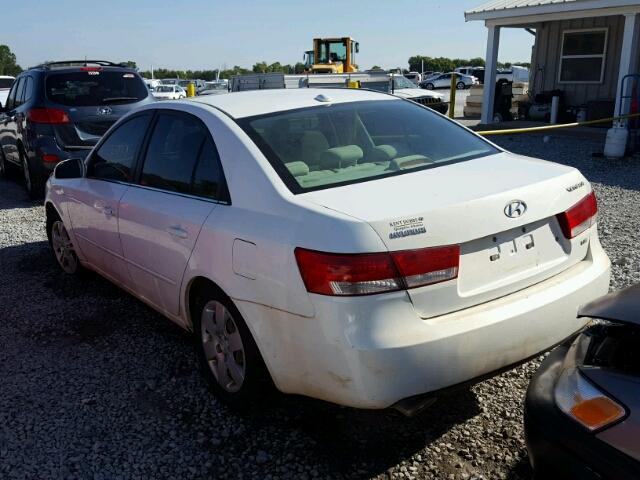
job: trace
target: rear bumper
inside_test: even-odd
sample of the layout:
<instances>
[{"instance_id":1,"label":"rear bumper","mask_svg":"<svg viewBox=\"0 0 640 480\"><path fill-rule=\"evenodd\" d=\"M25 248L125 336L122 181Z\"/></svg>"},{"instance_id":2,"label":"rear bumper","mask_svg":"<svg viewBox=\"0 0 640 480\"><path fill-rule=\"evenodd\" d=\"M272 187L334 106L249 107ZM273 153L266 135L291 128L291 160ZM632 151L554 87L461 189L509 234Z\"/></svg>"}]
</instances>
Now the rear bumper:
<instances>
[{"instance_id":1,"label":"rear bumper","mask_svg":"<svg viewBox=\"0 0 640 480\"><path fill-rule=\"evenodd\" d=\"M590 480L609 478L622 480L640 478L640 464L602 441L562 413L555 405L553 391L562 370L563 364L569 345L565 344L552 352L543 363L533 378L528 389L525 405L525 437L530 460L535 472L535 478L556 478Z\"/></svg>"},{"instance_id":2,"label":"rear bumper","mask_svg":"<svg viewBox=\"0 0 640 480\"><path fill-rule=\"evenodd\" d=\"M301 317L247 302L236 302L252 331L274 381L280 390L319 398L336 403L361 408L386 408L405 398L438 390L474 379L526 359L557 344L583 327L586 320L576 318L578 307L606 293L609 285L610 263L599 242L594 241L588 258L568 270L545 281L505 297L457 312L424 320L419 318L406 292L348 299L311 295L316 315L311 318Z\"/></svg>"}]
</instances>

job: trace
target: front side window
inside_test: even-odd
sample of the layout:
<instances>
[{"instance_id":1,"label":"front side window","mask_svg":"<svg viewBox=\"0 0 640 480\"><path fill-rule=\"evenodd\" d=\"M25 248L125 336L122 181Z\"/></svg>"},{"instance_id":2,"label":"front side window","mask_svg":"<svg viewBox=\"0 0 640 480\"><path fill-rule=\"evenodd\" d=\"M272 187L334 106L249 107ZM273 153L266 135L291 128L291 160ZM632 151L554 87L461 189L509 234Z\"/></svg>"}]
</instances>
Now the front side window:
<instances>
[{"instance_id":1,"label":"front side window","mask_svg":"<svg viewBox=\"0 0 640 480\"><path fill-rule=\"evenodd\" d=\"M14 97L9 99L12 104L12 108L18 107L22 104L22 100L26 78L27 77L22 77L18 80L15 92Z\"/></svg>"},{"instance_id":2,"label":"front side window","mask_svg":"<svg viewBox=\"0 0 640 480\"><path fill-rule=\"evenodd\" d=\"M185 114L160 113L151 136L145 157L140 181L141 185L179 193L195 195L213 199L223 199L225 190L222 169L217 151L208 130L200 120L193 116Z\"/></svg>"},{"instance_id":3,"label":"front side window","mask_svg":"<svg viewBox=\"0 0 640 480\"><path fill-rule=\"evenodd\" d=\"M13 82L12 86L9 92L5 106L7 110L11 110L14 108L15 98L19 80Z\"/></svg>"},{"instance_id":4,"label":"front side window","mask_svg":"<svg viewBox=\"0 0 640 480\"><path fill-rule=\"evenodd\" d=\"M91 157L87 171L87 176L91 178L127 182L133 182L134 170L136 159L152 114L143 114L126 121L117 127L101 145Z\"/></svg>"},{"instance_id":5,"label":"front side window","mask_svg":"<svg viewBox=\"0 0 640 480\"><path fill-rule=\"evenodd\" d=\"M496 148L452 122L446 120L429 110L412 102L400 100L379 100L354 102L306 108L243 119L239 121L240 125L255 142L293 193L298 193L410 173L451 163L470 160L496 153Z\"/></svg>"},{"instance_id":6,"label":"front side window","mask_svg":"<svg viewBox=\"0 0 640 480\"><path fill-rule=\"evenodd\" d=\"M559 72L559 81L566 83L602 83L606 57L607 29L599 29L597 30L569 31L563 32L563 41Z\"/></svg>"}]
</instances>

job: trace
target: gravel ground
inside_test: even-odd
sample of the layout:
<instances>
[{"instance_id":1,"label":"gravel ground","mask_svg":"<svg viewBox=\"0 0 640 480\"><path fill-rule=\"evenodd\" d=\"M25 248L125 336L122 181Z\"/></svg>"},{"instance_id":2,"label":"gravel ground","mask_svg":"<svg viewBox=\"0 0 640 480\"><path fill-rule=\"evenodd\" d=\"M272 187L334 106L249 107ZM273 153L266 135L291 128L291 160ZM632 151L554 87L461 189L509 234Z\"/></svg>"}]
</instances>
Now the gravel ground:
<instances>
[{"instance_id":1,"label":"gravel ground","mask_svg":"<svg viewBox=\"0 0 640 480\"><path fill-rule=\"evenodd\" d=\"M257 410L240 417L211 398L196 369L189 335L122 291L93 274L81 282L66 277L56 268L45 240L42 206L30 202L17 184L0 179L0 301L2 316L0 331L0 479L34 478L97 479L126 478L477 478L528 478L530 474L523 438L522 405L527 384L540 358L471 388L448 395L418 417L407 419L394 412L355 411L304 398L276 396ZM600 205L600 231L604 246L614 262L612 288L619 288L639 281L640 252L634 239L640 223L640 161L610 162L590 156L602 147L595 140L573 137L522 136L496 139L502 145L514 151L578 166L595 185Z\"/></svg>"}]
</instances>

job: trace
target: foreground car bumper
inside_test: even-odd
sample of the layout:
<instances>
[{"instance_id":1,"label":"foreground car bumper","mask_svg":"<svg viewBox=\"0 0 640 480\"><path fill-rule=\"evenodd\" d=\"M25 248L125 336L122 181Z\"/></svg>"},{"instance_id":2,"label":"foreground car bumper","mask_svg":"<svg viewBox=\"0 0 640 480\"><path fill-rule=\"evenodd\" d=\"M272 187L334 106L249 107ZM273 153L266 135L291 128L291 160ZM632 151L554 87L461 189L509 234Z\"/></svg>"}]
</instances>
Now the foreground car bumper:
<instances>
[{"instance_id":1,"label":"foreground car bumper","mask_svg":"<svg viewBox=\"0 0 640 480\"><path fill-rule=\"evenodd\" d=\"M424 320L418 316L406 292L397 292L378 296L343 298L311 295L316 314L309 319L247 302L237 301L238 306L250 327L277 387L284 392L302 394L358 408L387 408L406 398L435 391L465 382L522 361L559 343L583 327L586 320L576 318L578 307L608 291L610 263L597 239L592 245L588 258L564 272L536 285L496 300L449 314Z\"/></svg>"},{"instance_id":2,"label":"foreground car bumper","mask_svg":"<svg viewBox=\"0 0 640 480\"><path fill-rule=\"evenodd\" d=\"M525 404L525 437L531 463L535 471L535 478L592 479L640 479L640 464L634 460L602 441L562 413L555 405L553 391L563 368L563 363L569 347L568 343L553 351L545 360L530 383Z\"/></svg>"}]
</instances>

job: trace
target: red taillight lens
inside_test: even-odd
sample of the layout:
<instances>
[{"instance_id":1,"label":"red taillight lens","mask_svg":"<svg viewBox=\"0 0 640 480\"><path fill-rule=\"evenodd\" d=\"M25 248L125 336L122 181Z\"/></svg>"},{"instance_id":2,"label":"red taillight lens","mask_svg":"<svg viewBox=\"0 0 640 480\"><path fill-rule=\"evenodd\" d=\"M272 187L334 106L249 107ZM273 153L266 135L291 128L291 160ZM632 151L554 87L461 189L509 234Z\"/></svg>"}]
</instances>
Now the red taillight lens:
<instances>
[{"instance_id":1,"label":"red taillight lens","mask_svg":"<svg viewBox=\"0 0 640 480\"><path fill-rule=\"evenodd\" d=\"M50 163L58 162L60 159L58 155L52 154L43 154L41 157L43 162Z\"/></svg>"},{"instance_id":2,"label":"red taillight lens","mask_svg":"<svg viewBox=\"0 0 640 480\"><path fill-rule=\"evenodd\" d=\"M337 296L364 295L395 291L408 288L413 288L456 278L458 273L459 253L459 246L449 246L387 253L359 254L341 254L325 253L297 248L295 254L300 271L307 290L312 293Z\"/></svg>"},{"instance_id":3,"label":"red taillight lens","mask_svg":"<svg viewBox=\"0 0 640 480\"><path fill-rule=\"evenodd\" d=\"M361 254L336 254L319 252L297 248L295 254L302 277L306 287L309 292L327 295L362 295L393 291L402 289L402 284L399 278L399 274L391 258L387 253Z\"/></svg>"},{"instance_id":4,"label":"red taillight lens","mask_svg":"<svg viewBox=\"0 0 640 480\"><path fill-rule=\"evenodd\" d=\"M27 112L27 120L34 123L49 124L62 124L71 123L68 114L62 110L50 108L33 108Z\"/></svg>"},{"instance_id":5,"label":"red taillight lens","mask_svg":"<svg viewBox=\"0 0 640 480\"><path fill-rule=\"evenodd\" d=\"M102 67L91 67L85 66L87 67L80 67L80 71L88 71L86 72L101 71L102 69Z\"/></svg>"},{"instance_id":6,"label":"red taillight lens","mask_svg":"<svg viewBox=\"0 0 640 480\"><path fill-rule=\"evenodd\" d=\"M591 192L568 210L556 216L564 235L568 239L572 239L595 224L597 217L597 203L595 193Z\"/></svg>"},{"instance_id":7,"label":"red taillight lens","mask_svg":"<svg viewBox=\"0 0 640 480\"><path fill-rule=\"evenodd\" d=\"M421 249L396 252L392 252L391 255L405 281L406 287L411 288L436 283L457 278L459 265L460 249L456 244L452 246L425 248Z\"/></svg>"}]
</instances>

